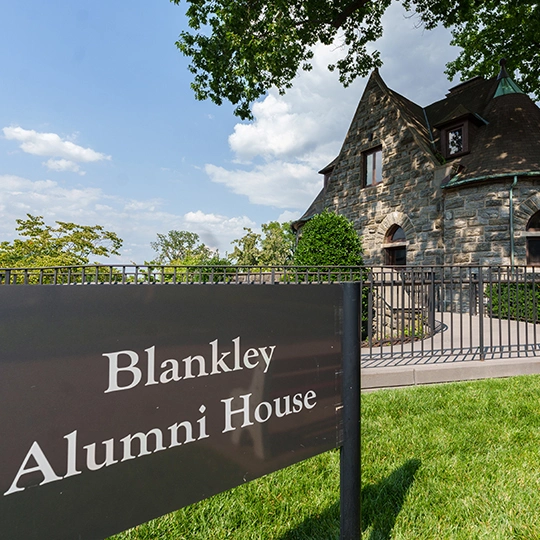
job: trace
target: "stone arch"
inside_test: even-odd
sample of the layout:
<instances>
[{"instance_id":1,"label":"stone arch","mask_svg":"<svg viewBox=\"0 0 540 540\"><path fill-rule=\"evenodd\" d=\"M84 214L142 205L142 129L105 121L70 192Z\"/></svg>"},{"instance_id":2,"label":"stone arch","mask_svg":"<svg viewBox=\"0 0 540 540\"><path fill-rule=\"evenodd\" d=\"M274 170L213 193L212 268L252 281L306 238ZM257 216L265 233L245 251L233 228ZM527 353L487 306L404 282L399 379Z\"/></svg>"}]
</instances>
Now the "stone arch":
<instances>
[{"instance_id":1,"label":"stone arch","mask_svg":"<svg viewBox=\"0 0 540 540\"><path fill-rule=\"evenodd\" d=\"M515 231L525 231L528 222L532 215L533 215L540 210L540 194L536 193L528 198L524 201L515 209L514 214L514 227Z\"/></svg>"},{"instance_id":2,"label":"stone arch","mask_svg":"<svg viewBox=\"0 0 540 540\"><path fill-rule=\"evenodd\" d=\"M407 241L411 244L415 242L416 234L413 223L407 215L397 211L394 211L386 216L379 225L375 233L374 238L375 244L380 247L384 243L387 232L393 225L398 225L403 229L407 237Z\"/></svg>"},{"instance_id":3,"label":"stone arch","mask_svg":"<svg viewBox=\"0 0 540 540\"><path fill-rule=\"evenodd\" d=\"M540 266L540 231L538 227L538 217L540 214L540 194L533 194L520 204L514 213L514 233L516 237L516 244L519 255L525 259L527 265L536 266ZM535 223L531 226L535 228L529 228L531 224L531 218L536 217Z\"/></svg>"}]
</instances>

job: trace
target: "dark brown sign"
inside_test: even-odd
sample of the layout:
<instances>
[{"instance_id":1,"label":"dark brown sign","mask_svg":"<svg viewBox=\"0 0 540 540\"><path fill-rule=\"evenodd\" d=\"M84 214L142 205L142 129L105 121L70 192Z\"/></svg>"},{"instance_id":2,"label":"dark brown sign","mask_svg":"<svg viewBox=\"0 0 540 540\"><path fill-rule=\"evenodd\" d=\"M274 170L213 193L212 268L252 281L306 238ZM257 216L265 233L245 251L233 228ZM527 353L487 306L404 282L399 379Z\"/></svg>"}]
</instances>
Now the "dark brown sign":
<instances>
[{"instance_id":1,"label":"dark brown sign","mask_svg":"<svg viewBox=\"0 0 540 540\"><path fill-rule=\"evenodd\" d=\"M82 540L102 538L338 446L341 354L340 317L342 298L340 285L231 286L221 285L131 285L17 286L0 288L0 518L2 536L11 540L74 539Z\"/></svg>"}]
</instances>

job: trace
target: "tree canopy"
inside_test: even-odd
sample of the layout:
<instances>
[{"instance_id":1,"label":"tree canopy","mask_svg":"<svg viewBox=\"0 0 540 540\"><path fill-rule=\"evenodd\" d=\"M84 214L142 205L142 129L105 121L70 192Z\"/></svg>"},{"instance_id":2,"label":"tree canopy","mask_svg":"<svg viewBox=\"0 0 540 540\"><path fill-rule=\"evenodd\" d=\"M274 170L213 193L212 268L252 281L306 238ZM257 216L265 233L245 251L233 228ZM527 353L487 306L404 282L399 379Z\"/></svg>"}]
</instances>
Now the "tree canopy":
<instances>
[{"instance_id":1,"label":"tree canopy","mask_svg":"<svg viewBox=\"0 0 540 540\"><path fill-rule=\"evenodd\" d=\"M22 238L17 238L11 242L7 241L0 242L0 267L9 268L17 268L80 265L89 264L91 256L109 257L111 255L120 255L119 250L122 245L122 240L113 232L107 231L101 225L87 226L79 225L74 223L57 221L56 226L46 225L42 216L34 216L27 213L27 219L17 219L17 230Z\"/></svg>"},{"instance_id":2,"label":"tree canopy","mask_svg":"<svg viewBox=\"0 0 540 540\"><path fill-rule=\"evenodd\" d=\"M227 258L221 258L218 251L214 251L203 243L197 233L183 230L172 230L165 234L157 233L157 240L150 243L151 247L158 253L156 259L147 264L197 266L225 266L230 264Z\"/></svg>"},{"instance_id":3,"label":"tree canopy","mask_svg":"<svg viewBox=\"0 0 540 540\"><path fill-rule=\"evenodd\" d=\"M466 18L459 19L452 31L453 39L450 44L461 47L462 51L456 59L448 63L446 73L451 77L461 72L462 79L478 75L489 77L496 75L498 70L496 59L507 58L507 70L514 74L514 78L525 92L532 94L536 100L540 100L540 3L527 0L490 0L482 3Z\"/></svg>"},{"instance_id":4,"label":"tree canopy","mask_svg":"<svg viewBox=\"0 0 540 540\"><path fill-rule=\"evenodd\" d=\"M151 247L157 252L156 262L160 264L181 264L196 265L208 261L213 255L212 250L202 243L198 234L188 231L171 230L166 234L157 233L157 240L150 243Z\"/></svg>"},{"instance_id":5,"label":"tree canopy","mask_svg":"<svg viewBox=\"0 0 540 540\"><path fill-rule=\"evenodd\" d=\"M229 258L237 264L252 266L260 265L265 266L282 266L291 263L294 246L295 238L289 223L281 223L274 221L266 224L262 224L262 235L254 232L249 228L244 227L245 235L238 239L233 240L232 244L234 248Z\"/></svg>"},{"instance_id":6,"label":"tree canopy","mask_svg":"<svg viewBox=\"0 0 540 540\"><path fill-rule=\"evenodd\" d=\"M236 106L235 113L242 118L251 118L250 105L274 86L281 94L291 87L293 79L300 70L310 70L314 44L320 43L328 45L336 42L342 45L343 57L328 68L338 73L339 80L347 87L357 76L366 76L373 68L381 66L380 53L369 46L383 34L382 17L392 0L279 0L270 2L263 0L186 0L189 31L182 31L176 44L180 51L191 59L190 70L194 76L192 87L198 100L209 99L219 105L226 99ZM540 48L540 6L531 0L401 0L404 6L427 30L439 25L452 29L453 43L463 48L459 57L448 65L447 73L452 76L459 72L465 77L478 74L491 75L497 71L496 60L503 56L509 59L508 67L518 70L516 78L525 90L539 96ZM170 0L177 5L183 0Z\"/></svg>"},{"instance_id":7,"label":"tree canopy","mask_svg":"<svg viewBox=\"0 0 540 540\"><path fill-rule=\"evenodd\" d=\"M292 260L295 243L295 236L291 228L290 223L280 223L275 220L266 224L262 224L262 229L263 235L261 239L261 247L259 261L260 265L273 265L278 266L290 264Z\"/></svg>"}]
</instances>

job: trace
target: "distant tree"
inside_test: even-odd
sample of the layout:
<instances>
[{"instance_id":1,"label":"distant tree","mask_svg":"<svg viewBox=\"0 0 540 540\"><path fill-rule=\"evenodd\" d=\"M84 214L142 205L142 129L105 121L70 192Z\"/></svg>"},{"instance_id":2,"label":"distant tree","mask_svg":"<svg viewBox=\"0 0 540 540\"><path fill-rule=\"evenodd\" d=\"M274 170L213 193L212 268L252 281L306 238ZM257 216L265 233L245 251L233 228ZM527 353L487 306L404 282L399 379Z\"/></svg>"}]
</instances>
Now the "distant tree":
<instances>
[{"instance_id":1,"label":"distant tree","mask_svg":"<svg viewBox=\"0 0 540 540\"><path fill-rule=\"evenodd\" d=\"M151 246L158 254L156 260L148 262L150 275L148 279L163 282L196 282L200 283L225 281L230 274L228 268L231 262L226 258L222 258L217 250L213 251L201 242L198 234L188 231L171 230L167 235L157 234L157 242L152 242Z\"/></svg>"},{"instance_id":2,"label":"distant tree","mask_svg":"<svg viewBox=\"0 0 540 540\"><path fill-rule=\"evenodd\" d=\"M263 236L261 240L261 247L259 261L261 265L280 266L291 264L295 242L295 236L290 227L290 223L281 223L274 221L262 225Z\"/></svg>"},{"instance_id":3,"label":"distant tree","mask_svg":"<svg viewBox=\"0 0 540 540\"><path fill-rule=\"evenodd\" d=\"M234 247L233 252L228 256L232 261L239 265L246 265L255 266L259 264L260 250L259 244L262 236L254 232L253 232L251 228L245 227L242 229L247 232L243 237L233 240L232 244Z\"/></svg>"},{"instance_id":4,"label":"distant tree","mask_svg":"<svg viewBox=\"0 0 540 540\"><path fill-rule=\"evenodd\" d=\"M294 236L288 223L280 223L275 220L266 224L262 224L262 234L255 233L252 229L244 227L245 235L239 239L235 239L232 243L234 247L233 251L229 256L231 260L240 265L257 266L257 265L272 266L282 266L291 262L294 243Z\"/></svg>"},{"instance_id":5,"label":"distant tree","mask_svg":"<svg viewBox=\"0 0 540 540\"><path fill-rule=\"evenodd\" d=\"M113 232L107 231L101 225L85 226L69 222L56 221L56 226L46 225L42 216L34 216L27 213L27 219L17 219L17 230L22 238L17 238L11 242L7 241L0 242L0 267L11 268L81 265L88 264L91 257L108 257L112 255L120 255L119 250L122 245L122 240Z\"/></svg>"},{"instance_id":6,"label":"distant tree","mask_svg":"<svg viewBox=\"0 0 540 540\"><path fill-rule=\"evenodd\" d=\"M192 232L181 230L171 230L166 235L158 233L156 241L150 244L153 249L158 253L157 257L154 262L161 264L176 264L197 265L205 262L212 258L214 254L211 249L201 242L198 234Z\"/></svg>"},{"instance_id":7,"label":"distant tree","mask_svg":"<svg viewBox=\"0 0 540 540\"><path fill-rule=\"evenodd\" d=\"M315 216L304 225L294 255L294 264L301 266L359 266L363 264L362 254L363 250L360 238L352 223L348 219L341 215L326 211Z\"/></svg>"}]
</instances>

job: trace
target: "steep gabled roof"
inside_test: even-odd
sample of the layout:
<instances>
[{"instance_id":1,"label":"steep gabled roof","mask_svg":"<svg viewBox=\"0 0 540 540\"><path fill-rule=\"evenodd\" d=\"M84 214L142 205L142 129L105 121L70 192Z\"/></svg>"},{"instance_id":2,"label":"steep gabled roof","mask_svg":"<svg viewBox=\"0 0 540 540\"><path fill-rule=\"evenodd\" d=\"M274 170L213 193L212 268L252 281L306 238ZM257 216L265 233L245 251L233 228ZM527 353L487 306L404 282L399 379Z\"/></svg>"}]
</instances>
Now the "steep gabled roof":
<instances>
[{"instance_id":1,"label":"steep gabled roof","mask_svg":"<svg viewBox=\"0 0 540 540\"><path fill-rule=\"evenodd\" d=\"M526 94L520 93L502 95L491 100L483 114L489 123L478 130L472 142L469 154L464 156L458 161L461 171L446 185L450 187L475 180L512 175L518 175L533 172L540 172L540 110Z\"/></svg>"},{"instance_id":2,"label":"steep gabled roof","mask_svg":"<svg viewBox=\"0 0 540 540\"><path fill-rule=\"evenodd\" d=\"M450 89L445 98L429 105L425 108L429 121L432 126L438 126L453 119L452 116L460 111L466 111L484 117L484 113L494 94L498 84L495 78L486 80L482 77L474 77L476 78L464 82Z\"/></svg>"},{"instance_id":3,"label":"steep gabled roof","mask_svg":"<svg viewBox=\"0 0 540 540\"><path fill-rule=\"evenodd\" d=\"M324 197L326 189L324 187L319 193L303 215L297 220L292 222L291 226L294 231L297 231L301 226L307 222L316 215L321 213L324 209Z\"/></svg>"},{"instance_id":4,"label":"steep gabled roof","mask_svg":"<svg viewBox=\"0 0 540 540\"><path fill-rule=\"evenodd\" d=\"M389 88L381 77L377 69L372 72L350 126L348 133L362 126L355 126L362 102L371 85L376 84L389 98L402 120L406 123L418 145L437 163L442 162L439 150L439 128L469 117L478 127L471 140L468 154L450 161L460 172L446 183L445 188L488 177L540 172L540 109L511 79L505 69L505 61L501 60L501 73L497 77L486 79L480 76L458 84L449 90L445 98L432 103L424 108ZM299 221L307 221L313 215L322 210L325 190L323 189ZM319 172L327 175L338 164L347 140L347 136L338 157Z\"/></svg>"},{"instance_id":5,"label":"steep gabled roof","mask_svg":"<svg viewBox=\"0 0 540 540\"><path fill-rule=\"evenodd\" d=\"M401 117L407 124L419 146L431 157L434 162L438 163L439 161L432 139L432 134L426 116L424 109L420 106L402 95L388 88L380 76L377 69L371 76L375 76L377 81L382 89L387 93L391 100L398 110Z\"/></svg>"},{"instance_id":6,"label":"steep gabled roof","mask_svg":"<svg viewBox=\"0 0 540 540\"><path fill-rule=\"evenodd\" d=\"M423 108L400 94L390 89L383 80L379 72L376 68L371 75L356 110L349 128L348 133L350 133L353 126L359 113L360 106L369 87L373 83L378 84L382 91L388 95L391 101L398 111L401 118L406 122L418 144L430 155L434 162L438 162L438 157L433 144L432 135ZM319 171L322 174L330 172L337 164L348 137L346 137L339 154L334 160Z\"/></svg>"}]
</instances>

